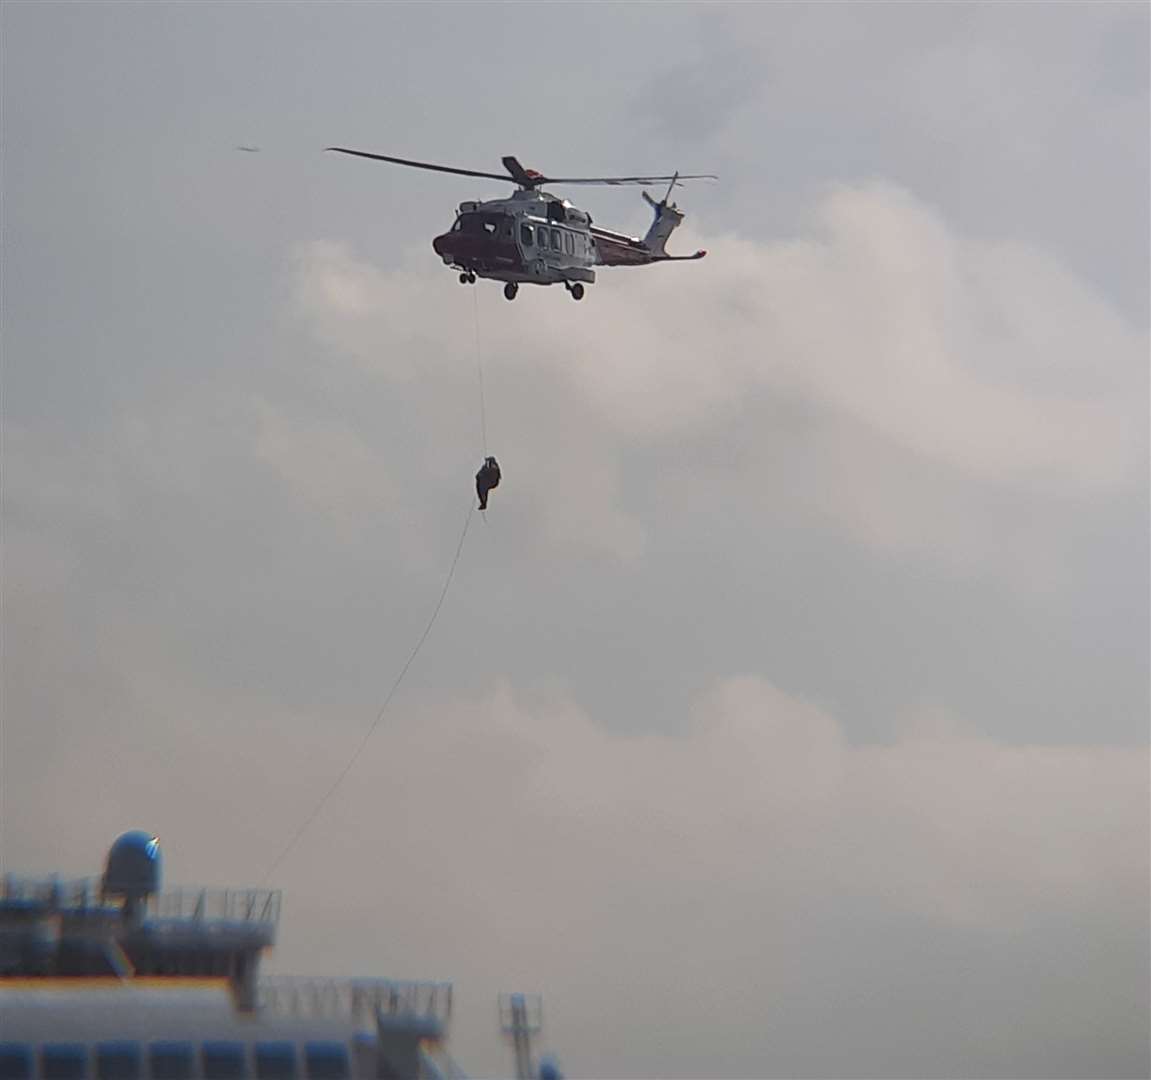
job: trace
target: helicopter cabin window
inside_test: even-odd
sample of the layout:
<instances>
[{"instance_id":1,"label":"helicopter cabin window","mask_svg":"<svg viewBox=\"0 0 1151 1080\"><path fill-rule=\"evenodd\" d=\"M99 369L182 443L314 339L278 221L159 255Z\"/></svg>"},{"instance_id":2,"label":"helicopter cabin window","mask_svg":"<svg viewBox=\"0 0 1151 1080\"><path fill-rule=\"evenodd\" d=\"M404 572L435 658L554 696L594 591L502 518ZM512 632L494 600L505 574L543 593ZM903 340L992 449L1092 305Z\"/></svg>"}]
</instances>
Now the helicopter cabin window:
<instances>
[{"instance_id":1,"label":"helicopter cabin window","mask_svg":"<svg viewBox=\"0 0 1151 1080\"><path fill-rule=\"evenodd\" d=\"M564 240L565 250L568 255L573 255L574 253L573 238L571 232L564 232Z\"/></svg>"},{"instance_id":2,"label":"helicopter cabin window","mask_svg":"<svg viewBox=\"0 0 1151 1080\"><path fill-rule=\"evenodd\" d=\"M551 246L554 251L562 251L562 243L560 237L560 231L557 229L551 229Z\"/></svg>"},{"instance_id":3,"label":"helicopter cabin window","mask_svg":"<svg viewBox=\"0 0 1151 1080\"><path fill-rule=\"evenodd\" d=\"M533 244L533 234L531 226L526 224L521 224L520 231L522 244L526 247L531 247Z\"/></svg>"},{"instance_id":4,"label":"helicopter cabin window","mask_svg":"<svg viewBox=\"0 0 1151 1080\"><path fill-rule=\"evenodd\" d=\"M496 236L501 223L504 219L502 215L494 214L466 213L460 215L458 222L459 228L463 233L473 235L483 235Z\"/></svg>"}]
</instances>

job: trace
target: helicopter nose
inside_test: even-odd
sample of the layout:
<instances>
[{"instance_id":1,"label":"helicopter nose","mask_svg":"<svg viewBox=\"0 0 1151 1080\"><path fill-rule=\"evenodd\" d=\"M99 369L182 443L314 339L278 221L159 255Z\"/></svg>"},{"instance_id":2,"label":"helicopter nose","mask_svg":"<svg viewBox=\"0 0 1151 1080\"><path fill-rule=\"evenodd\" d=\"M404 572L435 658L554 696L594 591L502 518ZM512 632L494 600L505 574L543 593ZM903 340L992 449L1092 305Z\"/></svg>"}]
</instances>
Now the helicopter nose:
<instances>
[{"instance_id":1,"label":"helicopter nose","mask_svg":"<svg viewBox=\"0 0 1151 1080\"><path fill-rule=\"evenodd\" d=\"M451 249L450 234L445 233L435 237L432 243L433 249L437 255L442 257L451 253Z\"/></svg>"}]
</instances>

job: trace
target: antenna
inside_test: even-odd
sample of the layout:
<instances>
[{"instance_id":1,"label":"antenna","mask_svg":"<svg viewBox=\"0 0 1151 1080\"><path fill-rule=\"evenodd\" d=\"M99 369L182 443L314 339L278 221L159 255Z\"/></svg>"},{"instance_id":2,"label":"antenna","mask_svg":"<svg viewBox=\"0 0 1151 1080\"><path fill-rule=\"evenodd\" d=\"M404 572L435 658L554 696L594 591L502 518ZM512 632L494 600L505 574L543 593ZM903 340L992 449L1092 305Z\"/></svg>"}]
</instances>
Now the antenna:
<instances>
[{"instance_id":1,"label":"antenna","mask_svg":"<svg viewBox=\"0 0 1151 1080\"><path fill-rule=\"evenodd\" d=\"M531 1038L542 1029L542 1007L540 995L532 994L513 993L500 995L500 1016L502 1030L512 1043L516 1066L516 1080L535 1080L531 1054Z\"/></svg>"}]
</instances>

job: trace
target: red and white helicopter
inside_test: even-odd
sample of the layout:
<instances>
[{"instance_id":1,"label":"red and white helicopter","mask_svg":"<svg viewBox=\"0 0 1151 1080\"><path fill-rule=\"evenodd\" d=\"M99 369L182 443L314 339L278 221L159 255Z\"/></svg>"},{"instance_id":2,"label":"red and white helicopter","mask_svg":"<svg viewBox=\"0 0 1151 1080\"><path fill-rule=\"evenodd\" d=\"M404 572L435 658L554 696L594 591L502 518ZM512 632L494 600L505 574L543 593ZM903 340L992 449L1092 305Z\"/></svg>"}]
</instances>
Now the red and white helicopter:
<instances>
[{"instance_id":1,"label":"red and white helicopter","mask_svg":"<svg viewBox=\"0 0 1151 1080\"><path fill-rule=\"evenodd\" d=\"M595 266L637 266L660 262L697 260L707 255L703 249L685 257L666 254L665 243L685 216L669 199L673 188L682 180L718 179L708 174L634 177L554 178L523 167L513 156L501 158L507 175L455 168L339 147L328 147L329 151L445 173L510 181L518 186L508 199L460 202L453 228L435 238L432 246L445 264L459 271L460 284L474 284L478 276L504 282L504 296L514 300L522 283L546 285L562 283L575 300L583 299L584 285L596 282ZM595 226L588 213L541 190L544 185L562 184L647 185L668 182L667 193L657 202L645 190L642 195L655 211L655 220L643 238L634 238Z\"/></svg>"}]
</instances>

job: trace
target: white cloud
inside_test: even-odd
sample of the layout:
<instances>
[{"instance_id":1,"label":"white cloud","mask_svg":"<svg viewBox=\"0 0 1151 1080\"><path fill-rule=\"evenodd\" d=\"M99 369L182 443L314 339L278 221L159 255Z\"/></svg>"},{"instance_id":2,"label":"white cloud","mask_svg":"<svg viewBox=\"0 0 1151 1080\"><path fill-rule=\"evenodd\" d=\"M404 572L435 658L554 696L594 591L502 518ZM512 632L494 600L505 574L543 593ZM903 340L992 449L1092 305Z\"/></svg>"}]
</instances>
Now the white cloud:
<instances>
[{"instance_id":1,"label":"white cloud","mask_svg":"<svg viewBox=\"0 0 1151 1080\"><path fill-rule=\"evenodd\" d=\"M414 717L382 740L378 758L391 757L383 747L393 741L416 759L435 757L437 775L466 801L485 799L496 817L580 827L580 853L645 851L645 862L624 873L685 873L679 887L706 889L708 863L756 891L765 885L761 865L769 861L773 878L783 867L802 893L829 885L903 906L924 917L1006 927L1043 905L1090 907L1099 902L1100 888L1118 903L1138 899L1145 853L1131 827L1139 822L1148 754L1139 749L1007 746L961 730L918 732L887 746L851 747L835 718L755 677L724 680L694 708L695 721L687 736L612 736L566 700L529 703L503 688L477 709L455 708ZM724 842L739 835L771 858L743 866L737 849ZM382 763L389 784L406 785L424 772ZM683 854L651 845L660 837ZM544 843L550 825L541 825L538 843Z\"/></svg>"},{"instance_id":2,"label":"white cloud","mask_svg":"<svg viewBox=\"0 0 1151 1080\"><path fill-rule=\"evenodd\" d=\"M664 268L641 272L652 276L622 283L606 275L594 301L609 310L594 320L563 319L562 335L579 343L561 353L565 369L622 431L651 436L720 420L757 390L795 394L815 407L858 420L911 453L923 454L999 485L1040 483L1079 493L1128 483L1139 456L1139 415L1128 403L1140 384L1146 343L1082 283L1038 252L960 238L935 212L899 189L877 185L835 189L819 204L810 234L789 243L765 244L728 236L712 243L709 259L669 287ZM572 364L573 353L595 361Z\"/></svg>"},{"instance_id":3,"label":"white cloud","mask_svg":"<svg viewBox=\"0 0 1151 1080\"><path fill-rule=\"evenodd\" d=\"M725 680L696 704L692 728L683 736L622 737L610 734L568 699L525 696L504 685L480 701L428 703L388 720L337 809L284 869L285 879L304 888L297 904L309 910L322 897L303 881L345 879L348 890L375 893L376 870L356 865L353 821L369 813L380 823L388 861L387 911L420 910L422 933L467 939L466 956L427 940L386 947L408 964L422 952L475 987L518 976L563 1002L564 1023L552 1028L553 1043L595 1022L605 1001L630 1012L635 1037L652 1050L668 1027L699 1032L700 986L716 1016L741 1016L752 997L765 1004L812 991L805 973L834 965L834 944L820 935L852 912L927 926L969 940L970 971L934 972L960 995L1004 964L1025 963L1026 948L1003 944L996 960L986 959L983 941L1005 942L1052 922L1123 927L1132 935L1145 917L1148 867L1145 748L1010 746L964 732L962 725L927 723L887 746L851 746L836 718L756 677ZM840 993L864 995L885 966L884 943L858 944L870 958L863 972L843 971ZM740 1057L745 1069L785 1051L745 1034ZM951 1059L950 1012L929 1018L943 1062ZM591 1075L606 1075L610 1062L572 1045L574 1064ZM698 1075L701 1058L661 1059L660 1075ZM879 1011L885 1038L896 1040L904 1017ZM603 963L611 971L610 984L601 986L593 972ZM322 952L307 946L293 955L316 960ZM1105 967L1075 977L1109 980ZM1113 994L1139 993L1138 987L1116 983ZM414 815L419 828L388 828ZM642 1001L658 1001L658 1016L646 1014ZM1138 1026L1121 1031L1129 1051Z\"/></svg>"},{"instance_id":4,"label":"white cloud","mask_svg":"<svg viewBox=\"0 0 1151 1080\"><path fill-rule=\"evenodd\" d=\"M1047 548L1060 527L1047 504L1106 498L1137 483L1147 444L1142 405L1147 340L1082 282L1042 251L959 236L936 211L897 187L875 184L828 190L800 238L777 243L720 236L702 264L600 272L600 281L582 304L573 304L558 290L528 290L511 306L481 282L481 345L494 407L510 474L534 486L535 526L543 540L633 559L643 551L645 528L624 500L617 461L637 450L674 451L684 439L725 445L731 484L746 487L766 475L776 496L788 492L815 517L883 550L932 552L957 565L1002 565L1009 574L1046 585L1059 576L1059 557ZM439 395L438 411L476 394L471 299L454 290L442 271L383 273L337 244L319 243L299 255L301 303L322 341L417 396Z\"/></svg>"},{"instance_id":5,"label":"white cloud","mask_svg":"<svg viewBox=\"0 0 1151 1080\"><path fill-rule=\"evenodd\" d=\"M449 976L463 993L454 1049L472 1071L498 1073L505 1063L486 1009L498 989L544 989L550 1037L575 1075L769 1075L795 1068L842 1073L865 1044L874 1067L898 1070L910 1008L940 1075L971 1059L968 1032L983 1031L993 1074L1058 1070L1054 1047L1075 1042L1089 1075L1105 1075L1108 1056L1137 1061L1148 990L1111 957L1108 934L1136 949L1148 901L1147 749L1010 745L982 737L945 716L926 711L889 745L852 746L838 718L752 675L721 680L695 703L689 728L680 735L622 736L610 733L568 696L521 692L506 682L478 696L404 698L385 718L355 770L275 876L288 895L278 970ZM367 719L291 712L246 690L211 696L190 685L145 646L138 675L118 684L113 713L36 760L90 808L81 826L68 828L66 807L30 773L12 777L5 803L60 838L47 849L21 826L8 859L48 868L85 866L125 826L154 827L167 842L170 881L256 882L345 761ZM1001 980L1014 987L1029 963L1066 953L1079 957L1045 992L1071 995L1068 1015L1051 1011L1025 1030L1014 1030L994 995L980 1002L980 987ZM915 926L962 951L959 968L943 955L897 955ZM913 1002L899 986L900 979L948 985L946 1003ZM870 1034L852 1034L850 1002L869 998ZM811 1043L812 1031L834 1022L843 1027L834 1052ZM1099 1008L1111 1034L1102 1043L1092 1031ZM1099 955L1081 950L1101 934ZM19 729L8 746L24 753Z\"/></svg>"}]
</instances>

